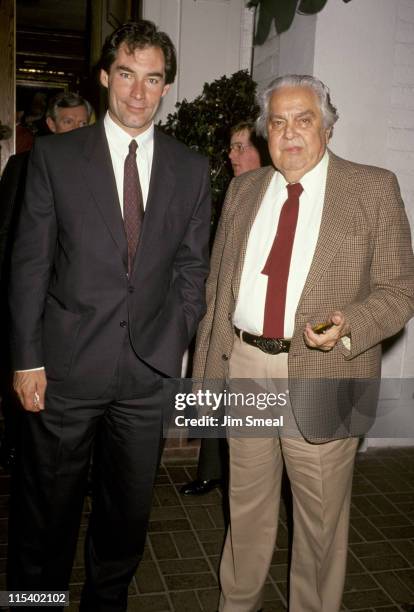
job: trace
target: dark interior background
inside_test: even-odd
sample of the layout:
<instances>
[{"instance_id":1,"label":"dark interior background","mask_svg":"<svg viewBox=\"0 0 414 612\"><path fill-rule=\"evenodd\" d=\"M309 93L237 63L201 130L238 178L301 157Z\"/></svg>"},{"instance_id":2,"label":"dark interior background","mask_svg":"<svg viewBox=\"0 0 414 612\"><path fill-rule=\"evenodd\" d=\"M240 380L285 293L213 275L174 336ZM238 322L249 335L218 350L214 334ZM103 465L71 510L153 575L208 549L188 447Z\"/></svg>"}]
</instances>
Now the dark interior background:
<instances>
[{"instance_id":1,"label":"dark interior background","mask_svg":"<svg viewBox=\"0 0 414 612\"><path fill-rule=\"evenodd\" d=\"M105 19L114 28L128 18L134 19L140 17L140 2L136 0L16 0L16 110L27 110L31 105L35 92L39 92L47 98L62 90L69 90L77 92L87 98L98 112L102 102L97 81L97 75L94 69L94 50L92 49L93 33L97 31L95 20Z\"/></svg>"}]
</instances>

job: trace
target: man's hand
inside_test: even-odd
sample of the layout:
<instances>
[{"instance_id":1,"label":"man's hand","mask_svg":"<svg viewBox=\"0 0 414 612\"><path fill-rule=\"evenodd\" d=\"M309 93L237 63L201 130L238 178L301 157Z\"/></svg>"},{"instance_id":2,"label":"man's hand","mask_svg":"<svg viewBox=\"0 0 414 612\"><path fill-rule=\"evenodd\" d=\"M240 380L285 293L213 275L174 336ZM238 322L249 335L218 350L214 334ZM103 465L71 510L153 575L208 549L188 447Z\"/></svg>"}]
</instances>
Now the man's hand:
<instances>
[{"instance_id":1,"label":"man's hand","mask_svg":"<svg viewBox=\"0 0 414 612\"><path fill-rule=\"evenodd\" d=\"M343 336L349 335L350 331L348 324L343 313L339 311L335 311L327 320L333 325L322 333L315 333L309 323L306 324L304 332L304 341L308 347L324 351L330 351Z\"/></svg>"},{"instance_id":2,"label":"man's hand","mask_svg":"<svg viewBox=\"0 0 414 612\"><path fill-rule=\"evenodd\" d=\"M14 389L18 396L23 407L27 411L38 412L44 409L44 405L45 393L47 384L45 370L41 369L42 370L26 371L17 371L14 373L13 384Z\"/></svg>"}]
</instances>

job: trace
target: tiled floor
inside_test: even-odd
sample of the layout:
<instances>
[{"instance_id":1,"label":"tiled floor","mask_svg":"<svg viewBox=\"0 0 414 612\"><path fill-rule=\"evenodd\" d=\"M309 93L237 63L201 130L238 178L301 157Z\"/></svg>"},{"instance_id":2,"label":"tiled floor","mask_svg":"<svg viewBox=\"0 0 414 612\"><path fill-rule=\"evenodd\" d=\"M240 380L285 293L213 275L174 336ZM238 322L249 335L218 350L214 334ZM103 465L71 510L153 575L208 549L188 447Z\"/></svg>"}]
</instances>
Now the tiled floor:
<instances>
[{"instance_id":1,"label":"tiled floor","mask_svg":"<svg viewBox=\"0 0 414 612\"><path fill-rule=\"evenodd\" d=\"M346 610L394 612L401 611L414 611L414 448L371 450L358 455L354 479L348 572L343 603ZM224 535L223 500L220 492L216 490L201 498L184 498L177 493L178 486L194 477L196 465L192 462L182 460L162 466L158 477L146 553L130 589L129 612L216 612L218 591L216 574ZM266 588L264 612L286 611L286 585L289 533L285 503L282 508L278 539ZM5 563L8 478L4 474L0 479L0 571L5 571ZM70 611L76 611L83 577L81 540L72 577ZM90 502L87 498L82 529L84 534Z\"/></svg>"}]
</instances>

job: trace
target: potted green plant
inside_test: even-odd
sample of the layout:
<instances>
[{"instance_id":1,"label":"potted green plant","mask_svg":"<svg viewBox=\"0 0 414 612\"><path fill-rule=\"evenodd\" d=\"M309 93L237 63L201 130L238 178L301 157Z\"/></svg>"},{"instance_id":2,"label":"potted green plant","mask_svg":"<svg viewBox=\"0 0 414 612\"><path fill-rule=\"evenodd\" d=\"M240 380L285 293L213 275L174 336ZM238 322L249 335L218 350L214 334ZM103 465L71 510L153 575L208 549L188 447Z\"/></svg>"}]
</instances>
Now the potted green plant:
<instances>
[{"instance_id":1,"label":"potted green plant","mask_svg":"<svg viewBox=\"0 0 414 612\"><path fill-rule=\"evenodd\" d=\"M186 99L177 103L175 112L168 115L166 121L159 126L166 132L209 158L211 170L211 182L213 205L212 225L214 227L219 216L225 192L232 176L228 161L229 132L231 127L241 121L255 118L258 113L258 107L255 100L256 84L246 71L239 71L228 77L224 76L210 83L205 83L201 94L189 103Z\"/></svg>"}]
</instances>

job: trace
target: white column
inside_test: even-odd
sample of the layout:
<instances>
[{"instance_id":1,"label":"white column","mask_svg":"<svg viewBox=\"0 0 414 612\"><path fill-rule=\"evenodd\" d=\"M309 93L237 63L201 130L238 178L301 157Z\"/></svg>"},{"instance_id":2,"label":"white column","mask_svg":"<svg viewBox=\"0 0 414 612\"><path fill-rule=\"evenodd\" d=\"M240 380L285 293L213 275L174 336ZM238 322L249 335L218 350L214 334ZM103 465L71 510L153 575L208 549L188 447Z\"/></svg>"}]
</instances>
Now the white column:
<instances>
[{"instance_id":1,"label":"white column","mask_svg":"<svg viewBox=\"0 0 414 612\"><path fill-rule=\"evenodd\" d=\"M287 74L313 74L316 25L317 16L306 16L297 14L290 29L284 33L278 36L273 23L268 37L264 44L254 48L254 54L253 77L257 82L260 90L266 88L270 81L280 75Z\"/></svg>"},{"instance_id":2,"label":"white column","mask_svg":"<svg viewBox=\"0 0 414 612\"><path fill-rule=\"evenodd\" d=\"M177 48L178 60L178 75L175 83L164 100L159 117L164 119L167 114L174 111L175 103L185 98L190 101L201 94L204 83L212 81L224 75L228 76L241 69L249 69L251 54L252 11L246 11L244 0L143 0L143 18L153 20L161 29L168 33Z\"/></svg>"},{"instance_id":3,"label":"white column","mask_svg":"<svg viewBox=\"0 0 414 612\"><path fill-rule=\"evenodd\" d=\"M386 167L396 173L400 183L408 214L414 227L414 5L411 0L354 0L349 4L330 0L317 18L315 44L314 74L330 86L333 101L338 107L340 118L335 127L332 148L338 154L354 161ZM398 437L401 430L404 436L404 422L412 431L414 401L411 387L397 380L403 377L414 377L414 326L412 321L401 335L384 345L383 377L396 380L383 383L379 409L378 432L381 436L388 430L389 438L373 438L367 440L367 445L402 444L414 444L414 439Z\"/></svg>"},{"instance_id":4,"label":"white column","mask_svg":"<svg viewBox=\"0 0 414 612\"><path fill-rule=\"evenodd\" d=\"M392 87L395 26L398 0L394 3L387 0L352 0L350 4L329 0L325 8L317 17L315 44L314 74L327 84L331 89L333 101L338 107L340 118L336 126L332 145L338 154L358 162L386 166L387 156L387 137L388 117Z\"/></svg>"}]
</instances>

